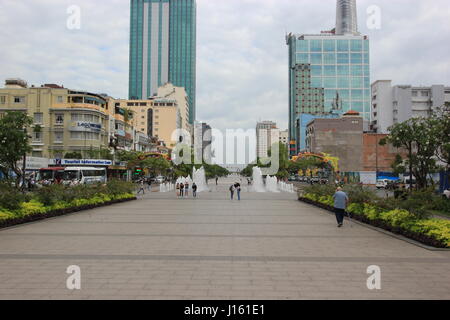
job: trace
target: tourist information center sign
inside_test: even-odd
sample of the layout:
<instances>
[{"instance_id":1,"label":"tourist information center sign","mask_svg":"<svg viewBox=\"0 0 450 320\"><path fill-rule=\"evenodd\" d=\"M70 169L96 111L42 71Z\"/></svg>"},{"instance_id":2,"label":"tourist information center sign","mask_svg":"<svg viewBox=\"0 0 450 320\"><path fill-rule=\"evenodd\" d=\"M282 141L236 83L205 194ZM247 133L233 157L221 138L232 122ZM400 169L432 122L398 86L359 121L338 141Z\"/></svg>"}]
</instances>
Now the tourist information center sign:
<instances>
[{"instance_id":1,"label":"tourist information center sign","mask_svg":"<svg viewBox=\"0 0 450 320\"><path fill-rule=\"evenodd\" d=\"M110 166L113 164L111 160L107 160L101 159L98 160L94 159L52 159L51 161L51 165L70 166Z\"/></svg>"}]
</instances>

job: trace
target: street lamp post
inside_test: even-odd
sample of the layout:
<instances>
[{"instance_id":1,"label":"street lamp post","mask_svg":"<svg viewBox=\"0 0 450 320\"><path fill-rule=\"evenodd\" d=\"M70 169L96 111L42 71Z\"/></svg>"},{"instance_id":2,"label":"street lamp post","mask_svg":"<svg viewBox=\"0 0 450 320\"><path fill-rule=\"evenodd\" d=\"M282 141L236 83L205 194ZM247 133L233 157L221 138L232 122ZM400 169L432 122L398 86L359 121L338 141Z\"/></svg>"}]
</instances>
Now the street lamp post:
<instances>
[{"instance_id":1,"label":"street lamp post","mask_svg":"<svg viewBox=\"0 0 450 320\"><path fill-rule=\"evenodd\" d=\"M375 133L376 137L376 181L378 178L378 142L379 144L378 137L378 133Z\"/></svg>"},{"instance_id":2,"label":"street lamp post","mask_svg":"<svg viewBox=\"0 0 450 320\"><path fill-rule=\"evenodd\" d=\"M22 190L24 194L25 192L25 182L26 164L26 151L24 151L23 159L22 170ZM28 139L27 129L25 128L23 129L25 134L25 139Z\"/></svg>"}]
</instances>

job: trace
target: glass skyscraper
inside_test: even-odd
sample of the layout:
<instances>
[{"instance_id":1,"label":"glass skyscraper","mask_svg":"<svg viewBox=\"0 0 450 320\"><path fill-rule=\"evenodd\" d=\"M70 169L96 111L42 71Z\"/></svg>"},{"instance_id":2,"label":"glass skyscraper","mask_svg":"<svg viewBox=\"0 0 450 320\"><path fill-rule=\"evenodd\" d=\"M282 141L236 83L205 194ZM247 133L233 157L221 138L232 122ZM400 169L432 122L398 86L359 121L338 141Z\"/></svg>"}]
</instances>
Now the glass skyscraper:
<instances>
[{"instance_id":1,"label":"glass skyscraper","mask_svg":"<svg viewBox=\"0 0 450 320\"><path fill-rule=\"evenodd\" d=\"M176 86L184 87L188 95L190 111L189 119L191 124L195 122L196 106L196 0L131 0L130 35L130 59L129 82L129 99L146 99L155 95L159 86L169 82Z\"/></svg>"},{"instance_id":2,"label":"glass skyscraper","mask_svg":"<svg viewBox=\"0 0 450 320\"><path fill-rule=\"evenodd\" d=\"M349 8L356 11L356 4L354 0L338 0L337 28L319 35L299 35L289 34L286 38L289 49L289 81L290 85L289 94L289 129L291 144L291 156L301 151L302 141L305 137L305 133L299 130L302 114L310 114L320 118L320 115L341 114L351 110L358 111L366 120L370 119L371 98L370 85L370 65L369 42L368 37L358 33L356 27L356 12L348 12ZM343 14L339 10L341 5L345 13L343 20ZM340 34L336 34L336 30L342 30Z\"/></svg>"}]
</instances>

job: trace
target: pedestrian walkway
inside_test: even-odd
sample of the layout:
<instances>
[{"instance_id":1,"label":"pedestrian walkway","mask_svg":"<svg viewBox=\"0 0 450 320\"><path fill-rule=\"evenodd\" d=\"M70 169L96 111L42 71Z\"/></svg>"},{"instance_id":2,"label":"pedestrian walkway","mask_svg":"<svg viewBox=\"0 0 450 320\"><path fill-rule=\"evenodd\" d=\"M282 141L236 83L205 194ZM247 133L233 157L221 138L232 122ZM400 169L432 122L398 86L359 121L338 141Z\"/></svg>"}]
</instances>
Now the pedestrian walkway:
<instances>
[{"instance_id":1,"label":"pedestrian walkway","mask_svg":"<svg viewBox=\"0 0 450 320\"><path fill-rule=\"evenodd\" d=\"M242 202L229 200L228 187L233 181L225 180L217 187L211 182L212 192L200 193L198 199L177 199L175 193L148 193L140 200L78 213L0 231L0 299L395 299L450 299L450 253L429 251L359 225L351 227L347 224L341 229L336 228L334 217L319 209L297 201L294 194L280 193L248 193L243 183ZM70 264L81 268L81 290L69 291L66 286L67 268ZM375 264L381 268L381 290L368 290L366 283L368 276L367 267Z\"/></svg>"}]
</instances>

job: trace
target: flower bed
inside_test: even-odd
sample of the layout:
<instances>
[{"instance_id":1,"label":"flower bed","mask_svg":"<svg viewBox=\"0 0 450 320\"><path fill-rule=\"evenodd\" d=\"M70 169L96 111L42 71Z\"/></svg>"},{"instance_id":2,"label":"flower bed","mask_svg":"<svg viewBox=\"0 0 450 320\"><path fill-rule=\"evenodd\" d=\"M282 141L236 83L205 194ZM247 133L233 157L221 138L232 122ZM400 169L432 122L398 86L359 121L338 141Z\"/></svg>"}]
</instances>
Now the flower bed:
<instances>
[{"instance_id":1,"label":"flower bed","mask_svg":"<svg viewBox=\"0 0 450 320\"><path fill-rule=\"evenodd\" d=\"M352 218L359 221L391 232L414 240L429 246L437 248L450 248L450 221L448 220L419 218L415 215L403 209L385 210L368 203L351 203L347 210L352 216ZM330 196L324 196L307 193L299 196L299 200L319 207L330 211L334 211L333 206L333 198Z\"/></svg>"},{"instance_id":2,"label":"flower bed","mask_svg":"<svg viewBox=\"0 0 450 320\"><path fill-rule=\"evenodd\" d=\"M40 220L53 217L60 216L72 213L95 208L114 204L129 201L136 200L136 197L132 194L124 194L112 198L105 196L97 196L91 199L77 199L70 203L59 202L51 206L45 206L41 203L34 200L22 203L22 210L13 212L4 209L0 209L0 229L16 225Z\"/></svg>"},{"instance_id":3,"label":"flower bed","mask_svg":"<svg viewBox=\"0 0 450 320\"><path fill-rule=\"evenodd\" d=\"M0 185L0 228L3 228L15 225L67 214L80 211L137 199L133 193L133 185L129 183L118 181L112 181L105 185L98 185L70 187L59 185L48 186L29 194L23 195L18 190L6 185Z\"/></svg>"}]
</instances>

